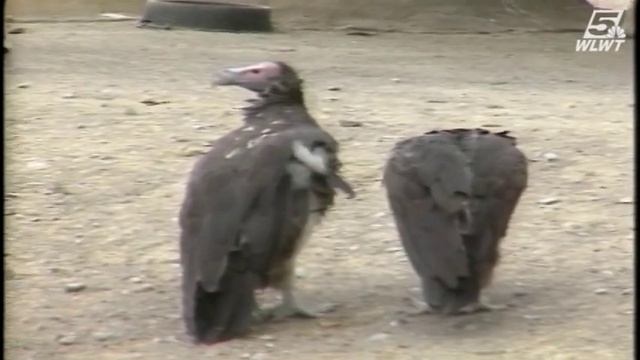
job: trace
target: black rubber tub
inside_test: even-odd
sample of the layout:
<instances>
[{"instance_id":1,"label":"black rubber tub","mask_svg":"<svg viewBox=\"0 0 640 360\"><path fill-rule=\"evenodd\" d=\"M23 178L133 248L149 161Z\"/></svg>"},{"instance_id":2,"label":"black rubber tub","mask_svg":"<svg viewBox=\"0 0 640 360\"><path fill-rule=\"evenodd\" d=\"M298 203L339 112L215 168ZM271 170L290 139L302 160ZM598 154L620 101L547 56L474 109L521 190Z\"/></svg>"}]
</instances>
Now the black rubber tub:
<instances>
[{"instance_id":1,"label":"black rubber tub","mask_svg":"<svg viewBox=\"0 0 640 360\"><path fill-rule=\"evenodd\" d=\"M257 32L269 32L273 30L271 19L271 7L226 3L217 1L197 0L148 0L140 21L141 25L163 28L177 27L208 31Z\"/></svg>"}]
</instances>

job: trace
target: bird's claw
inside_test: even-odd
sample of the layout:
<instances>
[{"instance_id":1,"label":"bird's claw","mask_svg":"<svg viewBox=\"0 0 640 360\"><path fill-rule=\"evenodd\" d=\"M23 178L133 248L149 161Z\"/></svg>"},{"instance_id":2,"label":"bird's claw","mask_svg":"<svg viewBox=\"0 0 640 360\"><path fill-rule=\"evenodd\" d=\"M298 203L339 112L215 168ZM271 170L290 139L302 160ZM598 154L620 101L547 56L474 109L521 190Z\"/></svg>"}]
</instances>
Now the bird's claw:
<instances>
[{"instance_id":1,"label":"bird's claw","mask_svg":"<svg viewBox=\"0 0 640 360\"><path fill-rule=\"evenodd\" d=\"M295 318L310 319L316 318L318 316L313 313L298 306L294 306L286 305L282 304L270 310L270 319L276 320L280 320L291 317Z\"/></svg>"},{"instance_id":2,"label":"bird's claw","mask_svg":"<svg viewBox=\"0 0 640 360\"><path fill-rule=\"evenodd\" d=\"M491 305L484 303L478 302L468 304L459 309L455 312L456 314L463 315L483 312L500 311L508 309L506 305L497 305L495 304Z\"/></svg>"}]
</instances>

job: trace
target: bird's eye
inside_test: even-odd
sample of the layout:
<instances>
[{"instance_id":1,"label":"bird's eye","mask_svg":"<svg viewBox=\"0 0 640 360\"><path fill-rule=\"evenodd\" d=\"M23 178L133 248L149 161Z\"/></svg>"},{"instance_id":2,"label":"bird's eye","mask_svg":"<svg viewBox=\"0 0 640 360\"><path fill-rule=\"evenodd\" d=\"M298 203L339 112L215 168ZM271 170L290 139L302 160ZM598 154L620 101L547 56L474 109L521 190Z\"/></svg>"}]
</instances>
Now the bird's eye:
<instances>
[{"instance_id":1,"label":"bird's eye","mask_svg":"<svg viewBox=\"0 0 640 360\"><path fill-rule=\"evenodd\" d=\"M260 69L252 69L250 72L254 74L258 74L260 73Z\"/></svg>"}]
</instances>

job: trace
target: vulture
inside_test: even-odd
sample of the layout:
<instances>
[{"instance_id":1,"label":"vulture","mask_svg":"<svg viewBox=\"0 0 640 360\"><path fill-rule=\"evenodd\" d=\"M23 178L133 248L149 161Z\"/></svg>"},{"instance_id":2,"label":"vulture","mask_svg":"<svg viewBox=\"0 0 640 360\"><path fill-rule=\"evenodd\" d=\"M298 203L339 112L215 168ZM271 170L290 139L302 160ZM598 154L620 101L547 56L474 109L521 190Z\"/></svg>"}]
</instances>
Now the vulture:
<instances>
[{"instance_id":1,"label":"vulture","mask_svg":"<svg viewBox=\"0 0 640 360\"><path fill-rule=\"evenodd\" d=\"M401 141L395 145L385 166L383 180L390 208L403 246L413 268L420 277L424 301L427 305L425 312L449 315L491 310L491 306L480 301L480 291L490 283L494 269L498 262L500 241L506 235L509 222L519 200L527 185L527 158L516 146L516 139L504 132L493 133L483 129L452 129L431 132Z\"/></svg>"},{"instance_id":2,"label":"vulture","mask_svg":"<svg viewBox=\"0 0 640 360\"><path fill-rule=\"evenodd\" d=\"M302 90L302 81L292 67L283 62L263 62L251 66L227 69L216 75L214 86L239 86L257 94L244 109L244 124L214 142L209 152L199 159L192 169L179 215L183 318L188 332L196 343L211 344L241 336L247 333L254 320L290 317L315 317L312 313L299 306L294 295L294 269L296 256L316 225L333 204L337 189L351 197L355 196L353 189L339 174L338 144L332 136L322 129L306 110ZM273 309L259 309L253 291L268 287L281 291L282 303Z\"/></svg>"}]
</instances>

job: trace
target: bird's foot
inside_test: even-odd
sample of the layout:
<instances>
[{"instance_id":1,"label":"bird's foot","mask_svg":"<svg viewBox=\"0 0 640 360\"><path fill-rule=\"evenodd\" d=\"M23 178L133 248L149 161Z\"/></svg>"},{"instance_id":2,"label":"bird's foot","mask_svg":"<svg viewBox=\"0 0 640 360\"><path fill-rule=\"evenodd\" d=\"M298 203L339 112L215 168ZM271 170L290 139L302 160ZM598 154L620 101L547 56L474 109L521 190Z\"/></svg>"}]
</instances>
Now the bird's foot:
<instances>
[{"instance_id":1,"label":"bird's foot","mask_svg":"<svg viewBox=\"0 0 640 360\"><path fill-rule=\"evenodd\" d=\"M291 317L295 318L310 319L317 318L317 315L312 312L302 308L297 305L281 304L272 309L269 310L270 319L276 320L280 320Z\"/></svg>"},{"instance_id":2,"label":"bird's foot","mask_svg":"<svg viewBox=\"0 0 640 360\"><path fill-rule=\"evenodd\" d=\"M473 302L475 303L467 304L459 309L454 313L461 315L472 314L482 312L500 311L508 309L506 305L489 304L478 302Z\"/></svg>"},{"instance_id":3,"label":"bird's foot","mask_svg":"<svg viewBox=\"0 0 640 360\"><path fill-rule=\"evenodd\" d=\"M407 312L407 315L411 316L415 316L432 315L440 313L441 311L428 305L423 305L418 308L418 309Z\"/></svg>"}]
</instances>

